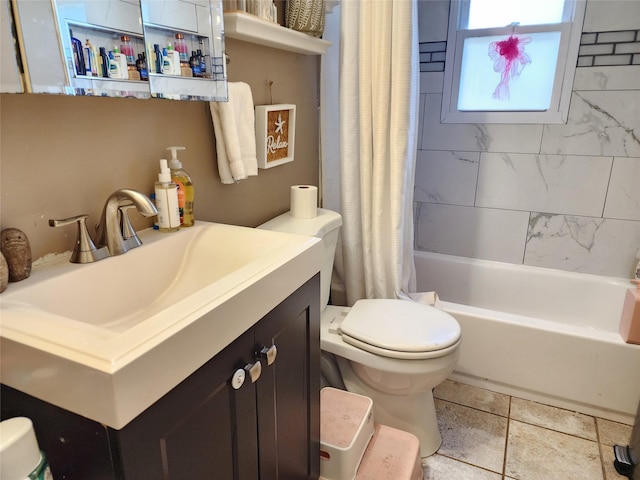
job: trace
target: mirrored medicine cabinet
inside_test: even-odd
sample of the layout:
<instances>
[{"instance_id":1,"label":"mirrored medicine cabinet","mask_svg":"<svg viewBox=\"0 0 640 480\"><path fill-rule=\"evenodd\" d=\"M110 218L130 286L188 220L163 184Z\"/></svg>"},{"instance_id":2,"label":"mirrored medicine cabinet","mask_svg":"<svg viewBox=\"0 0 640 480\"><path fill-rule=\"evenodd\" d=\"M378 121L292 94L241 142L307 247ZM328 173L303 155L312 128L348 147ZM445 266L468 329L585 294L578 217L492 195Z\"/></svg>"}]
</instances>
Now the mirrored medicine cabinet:
<instances>
[{"instance_id":1,"label":"mirrored medicine cabinet","mask_svg":"<svg viewBox=\"0 0 640 480\"><path fill-rule=\"evenodd\" d=\"M3 40L12 18L18 43L16 64L22 65L24 91L32 93L145 98L151 97L184 100L227 101L227 80L224 47L222 0L2 0L2 28ZM2 91L17 91L5 88L4 77ZM6 59L1 63L4 71Z\"/></svg>"},{"instance_id":2,"label":"mirrored medicine cabinet","mask_svg":"<svg viewBox=\"0 0 640 480\"><path fill-rule=\"evenodd\" d=\"M15 31L13 27L12 17L9 2L8 0L0 0L0 80L1 92L6 93L22 93L24 89L16 55L17 51L17 46L14 40L15 36Z\"/></svg>"}]
</instances>

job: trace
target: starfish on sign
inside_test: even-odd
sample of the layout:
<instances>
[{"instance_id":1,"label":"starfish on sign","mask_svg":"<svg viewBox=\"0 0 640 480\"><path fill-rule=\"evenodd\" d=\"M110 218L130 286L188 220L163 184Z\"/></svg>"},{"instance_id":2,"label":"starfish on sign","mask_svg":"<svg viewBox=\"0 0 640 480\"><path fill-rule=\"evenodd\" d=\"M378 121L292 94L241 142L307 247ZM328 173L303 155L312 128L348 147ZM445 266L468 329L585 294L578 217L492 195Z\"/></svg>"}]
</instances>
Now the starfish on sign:
<instances>
[{"instance_id":1,"label":"starfish on sign","mask_svg":"<svg viewBox=\"0 0 640 480\"><path fill-rule=\"evenodd\" d=\"M283 127L286 122L287 121L282 120L281 114L279 114L277 123L276 121L275 124L277 128L276 127L275 133L282 133L283 135Z\"/></svg>"}]
</instances>

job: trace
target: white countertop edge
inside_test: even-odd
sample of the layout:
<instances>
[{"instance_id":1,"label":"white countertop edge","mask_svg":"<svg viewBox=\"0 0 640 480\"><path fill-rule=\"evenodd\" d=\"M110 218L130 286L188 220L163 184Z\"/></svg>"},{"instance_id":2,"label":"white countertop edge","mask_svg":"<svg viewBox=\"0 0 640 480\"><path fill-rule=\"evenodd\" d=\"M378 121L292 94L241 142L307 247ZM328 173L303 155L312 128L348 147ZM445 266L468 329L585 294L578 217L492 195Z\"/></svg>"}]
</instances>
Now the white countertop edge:
<instances>
[{"instance_id":1,"label":"white countertop edge","mask_svg":"<svg viewBox=\"0 0 640 480\"><path fill-rule=\"evenodd\" d=\"M107 373L55 355L20 344L9 338L0 337L0 348L5 358L16 358L10 353L18 349L32 348L29 356L22 355L19 367L3 360L0 371L3 384L116 429L122 429L132 420L231 343L320 270L321 244L313 241L306 249L277 269L259 278L238 293L138 357L112 373ZM233 319L223 333L212 323L211 318L225 316ZM149 365L162 374L149 374Z\"/></svg>"}]
</instances>

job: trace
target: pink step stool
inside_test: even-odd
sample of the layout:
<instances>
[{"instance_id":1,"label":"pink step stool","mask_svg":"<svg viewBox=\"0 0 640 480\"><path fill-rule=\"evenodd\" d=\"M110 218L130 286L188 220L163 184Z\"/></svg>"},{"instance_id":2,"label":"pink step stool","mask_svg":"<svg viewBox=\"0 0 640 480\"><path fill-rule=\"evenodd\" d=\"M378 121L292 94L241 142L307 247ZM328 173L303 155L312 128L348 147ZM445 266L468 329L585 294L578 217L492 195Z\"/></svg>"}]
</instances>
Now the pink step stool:
<instances>
[{"instance_id":1,"label":"pink step stool","mask_svg":"<svg viewBox=\"0 0 640 480\"><path fill-rule=\"evenodd\" d=\"M375 425L372 411L373 401L367 397L329 387L322 389L320 398L321 406L321 426L320 430L321 450L321 480L421 480L423 476L418 439L413 434L383 425Z\"/></svg>"},{"instance_id":2,"label":"pink step stool","mask_svg":"<svg viewBox=\"0 0 640 480\"><path fill-rule=\"evenodd\" d=\"M423 473L420 452L419 439L413 434L387 426L376 424L374 436L370 442L357 471L356 480L423 480Z\"/></svg>"},{"instance_id":3,"label":"pink step stool","mask_svg":"<svg viewBox=\"0 0 640 480\"><path fill-rule=\"evenodd\" d=\"M374 425L372 409L373 403L370 398L333 388L328 387L321 390L320 401L321 478L328 480L353 480L366 449L371 439L374 435Z\"/></svg>"}]
</instances>

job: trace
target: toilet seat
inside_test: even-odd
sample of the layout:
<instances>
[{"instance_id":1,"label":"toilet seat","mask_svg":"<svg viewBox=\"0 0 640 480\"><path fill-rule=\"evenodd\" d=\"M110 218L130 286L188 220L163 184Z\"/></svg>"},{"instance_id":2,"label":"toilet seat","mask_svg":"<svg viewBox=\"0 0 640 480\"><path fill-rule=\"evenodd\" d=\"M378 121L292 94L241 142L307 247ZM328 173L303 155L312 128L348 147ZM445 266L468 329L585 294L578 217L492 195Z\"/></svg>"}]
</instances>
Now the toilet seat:
<instances>
[{"instance_id":1,"label":"toilet seat","mask_svg":"<svg viewBox=\"0 0 640 480\"><path fill-rule=\"evenodd\" d=\"M368 299L357 301L343 320L340 326L340 333L344 342L371 353L390 358L419 360L443 356L456 349L460 342L461 332L460 325L452 316L437 308L411 301L387 299Z\"/></svg>"}]
</instances>

